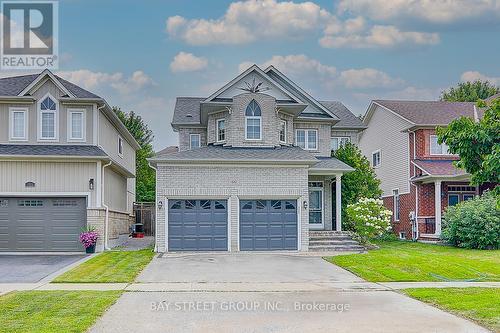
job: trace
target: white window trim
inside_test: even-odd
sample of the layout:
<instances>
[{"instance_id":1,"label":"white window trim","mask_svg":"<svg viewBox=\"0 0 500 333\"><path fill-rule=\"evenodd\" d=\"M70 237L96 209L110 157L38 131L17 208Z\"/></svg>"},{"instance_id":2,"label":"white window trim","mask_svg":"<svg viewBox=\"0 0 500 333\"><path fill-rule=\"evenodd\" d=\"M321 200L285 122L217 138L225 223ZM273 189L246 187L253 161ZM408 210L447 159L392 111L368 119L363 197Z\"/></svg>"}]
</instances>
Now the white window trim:
<instances>
[{"instance_id":1,"label":"white window trim","mask_svg":"<svg viewBox=\"0 0 500 333\"><path fill-rule=\"evenodd\" d=\"M189 141L190 149L193 149L192 144L192 136L198 136L198 138L199 146L194 148L195 149L200 148L201 146L201 134L190 134L189 137Z\"/></svg>"},{"instance_id":2,"label":"white window trim","mask_svg":"<svg viewBox=\"0 0 500 333\"><path fill-rule=\"evenodd\" d=\"M324 181L313 181L316 183L321 183L323 185L320 187L310 187L309 184L311 182L308 182L308 192L311 191L317 191L321 192L321 214L322 220L321 225L309 223L309 229L312 230L323 230L325 226L325 196L324 185ZM308 202L309 206L310 202Z\"/></svg>"},{"instance_id":3,"label":"white window trim","mask_svg":"<svg viewBox=\"0 0 500 333\"><path fill-rule=\"evenodd\" d=\"M392 190L393 196L393 219L395 222L400 221L401 209L401 204L399 190L398 188ZM396 214L396 194L399 199L399 201L398 214ZM399 216L396 220L396 216L399 215ZM397 193L397 194L395 193L396 191Z\"/></svg>"},{"instance_id":4,"label":"white window trim","mask_svg":"<svg viewBox=\"0 0 500 333\"><path fill-rule=\"evenodd\" d=\"M48 93L40 99L37 104L38 122L38 142L59 142L59 103L57 99L53 97L50 93ZM54 113L54 137L50 138L42 138L42 113ZM53 100L56 106L56 111L47 110L41 111L41 103L48 97Z\"/></svg>"},{"instance_id":5,"label":"white window trim","mask_svg":"<svg viewBox=\"0 0 500 333\"><path fill-rule=\"evenodd\" d=\"M28 116L28 108L16 107L10 107L9 110L9 141L28 141L28 131L29 127ZM14 137L14 113L17 113L20 112L24 113L24 136L22 137Z\"/></svg>"},{"instance_id":6,"label":"white window trim","mask_svg":"<svg viewBox=\"0 0 500 333\"><path fill-rule=\"evenodd\" d=\"M222 119L217 119L216 124L216 142L225 142L226 140L227 131L226 130L225 118L220 118ZM224 140L220 140L219 137L219 123L222 122L223 120L225 125L224 132Z\"/></svg>"},{"instance_id":7,"label":"white window trim","mask_svg":"<svg viewBox=\"0 0 500 333\"><path fill-rule=\"evenodd\" d=\"M85 142L86 140L86 110L84 109L68 109L67 112L67 141L72 142ZM72 135L73 134L72 127L72 118L73 114L75 114L78 113L82 114L82 137L80 138L73 138Z\"/></svg>"},{"instance_id":8,"label":"white window trim","mask_svg":"<svg viewBox=\"0 0 500 333\"><path fill-rule=\"evenodd\" d=\"M124 156L124 142L123 138L119 135L118 136L118 143L117 152L119 157L123 158ZM121 147L121 154L120 151L120 145Z\"/></svg>"},{"instance_id":9,"label":"white window trim","mask_svg":"<svg viewBox=\"0 0 500 333\"><path fill-rule=\"evenodd\" d=\"M262 140L262 117L260 116L245 116L245 140L252 141L257 141ZM247 124L249 119L255 119L259 120L259 127L260 129L259 134L259 138L248 138L248 135L247 130L248 124Z\"/></svg>"},{"instance_id":10,"label":"white window trim","mask_svg":"<svg viewBox=\"0 0 500 333\"><path fill-rule=\"evenodd\" d=\"M282 119L281 118L280 125L280 130L278 134L279 134L279 142L281 143L285 143L286 145L287 139L287 121ZM281 140L281 134L280 136L281 128L284 123L284 140Z\"/></svg>"},{"instance_id":11,"label":"white window trim","mask_svg":"<svg viewBox=\"0 0 500 333\"><path fill-rule=\"evenodd\" d=\"M297 146L298 146L297 141L297 133L300 131L304 131L305 137L305 147L302 149L306 150L313 151L318 151L319 147L318 149L319 142L318 131L317 129L296 129L295 134L295 141ZM312 131L316 132L315 148L309 148L309 137L308 132L309 132Z\"/></svg>"},{"instance_id":12,"label":"white window trim","mask_svg":"<svg viewBox=\"0 0 500 333\"><path fill-rule=\"evenodd\" d=\"M432 143L432 138L435 137L437 145L441 146L441 148L443 144L439 145L437 142L438 135L430 135L429 138L429 155L434 156L449 156L453 155L448 152L444 153L433 153L432 150L432 146L431 141Z\"/></svg>"},{"instance_id":13,"label":"white window trim","mask_svg":"<svg viewBox=\"0 0 500 333\"><path fill-rule=\"evenodd\" d=\"M332 146L332 139L336 139L340 142L342 139L346 139L348 141L346 142L351 142L351 137L345 136L331 136L330 143L331 146ZM331 149L332 151L334 147L330 147ZM340 148L340 144L339 147L337 148Z\"/></svg>"},{"instance_id":14,"label":"white window trim","mask_svg":"<svg viewBox=\"0 0 500 333\"><path fill-rule=\"evenodd\" d=\"M371 161L370 161L372 165L372 168L379 168L381 165L382 160L381 157L381 150L379 149L374 151L373 151L371 155ZM373 162L373 157L377 152L379 155L379 164L375 166Z\"/></svg>"}]
</instances>

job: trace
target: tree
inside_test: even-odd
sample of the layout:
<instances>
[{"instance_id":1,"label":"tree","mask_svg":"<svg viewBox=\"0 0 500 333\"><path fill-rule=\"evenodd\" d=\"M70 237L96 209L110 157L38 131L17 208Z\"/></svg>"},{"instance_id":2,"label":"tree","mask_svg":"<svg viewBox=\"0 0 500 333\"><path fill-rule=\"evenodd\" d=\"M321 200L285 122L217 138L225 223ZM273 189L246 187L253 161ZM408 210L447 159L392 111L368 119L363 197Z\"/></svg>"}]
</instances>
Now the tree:
<instances>
[{"instance_id":1,"label":"tree","mask_svg":"<svg viewBox=\"0 0 500 333\"><path fill-rule=\"evenodd\" d=\"M145 159L152 157L154 154L152 143L154 136L152 132L142 118L132 111L128 113L123 112L119 107L113 107L113 111L115 112L122 122L139 144L141 148L136 153L136 200L139 202L155 202L155 185L156 179L154 170L150 168L147 160Z\"/></svg>"},{"instance_id":2,"label":"tree","mask_svg":"<svg viewBox=\"0 0 500 333\"><path fill-rule=\"evenodd\" d=\"M460 168L471 174L471 183L478 185L485 183L500 183L500 99L496 99L487 106L484 102L479 102L478 107L485 109L483 118L477 122L468 117L461 117L453 121L446 127L441 127L437 129L438 139L439 143L446 143L451 153L456 154L460 156L460 160L456 161L455 165Z\"/></svg>"},{"instance_id":3,"label":"tree","mask_svg":"<svg viewBox=\"0 0 500 333\"><path fill-rule=\"evenodd\" d=\"M476 80L478 81L470 82L471 81L459 83L456 87L451 87L448 91L443 91L441 95L440 100L444 101L459 102L476 102L480 100L483 100L500 92L500 88L492 84L488 81Z\"/></svg>"},{"instance_id":4,"label":"tree","mask_svg":"<svg viewBox=\"0 0 500 333\"><path fill-rule=\"evenodd\" d=\"M379 198L382 194L380 187L380 180L376 178L376 175L371 167L368 159L363 155L358 147L351 143L347 143L332 153L332 156L349 165L356 170L342 176L342 213L343 229L349 230L353 230L353 221L350 220L347 214L347 205L353 204L357 203L360 198Z\"/></svg>"}]
</instances>

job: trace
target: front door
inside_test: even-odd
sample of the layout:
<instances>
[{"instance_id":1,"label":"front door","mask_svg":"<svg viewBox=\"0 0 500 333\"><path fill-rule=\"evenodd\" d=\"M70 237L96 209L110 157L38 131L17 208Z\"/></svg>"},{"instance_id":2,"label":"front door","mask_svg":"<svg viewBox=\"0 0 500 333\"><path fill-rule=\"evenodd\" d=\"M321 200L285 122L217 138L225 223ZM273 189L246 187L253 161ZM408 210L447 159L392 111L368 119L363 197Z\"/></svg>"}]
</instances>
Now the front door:
<instances>
[{"instance_id":1,"label":"front door","mask_svg":"<svg viewBox=\"0 0 500 333\"><path fill-rule=\"evenodd\" d=\"M309 229L314 230L324 230L324 218L323 205L324 199L323 182L309 182Z\"/></svg>"}]
</instances>

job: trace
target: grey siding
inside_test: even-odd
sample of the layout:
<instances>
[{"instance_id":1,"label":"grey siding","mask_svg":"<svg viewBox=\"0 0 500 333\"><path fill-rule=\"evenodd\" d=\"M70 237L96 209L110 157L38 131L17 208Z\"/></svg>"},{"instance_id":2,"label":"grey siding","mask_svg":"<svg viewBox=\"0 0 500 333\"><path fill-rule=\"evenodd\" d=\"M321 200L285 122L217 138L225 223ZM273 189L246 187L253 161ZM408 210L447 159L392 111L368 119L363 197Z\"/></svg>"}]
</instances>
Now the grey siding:
<instances>
[{"instance_id":1,"label":"grey siding","mask_svg":"<svg viewBox=\"0 0 500 333\"><path fill-rule=\"evenodd\" d=\"M70 162L45 162L23 161L0 161L0 193L22 193L24 194L44 192L59 194L70 192L87 193L90 195L88 204L90 208L96 206L95 190L89 190L89 179L97 179L97 163L80 161ZM35 188L25 188L25 182L35 182Z\"/></svg>"},{"instance_id":2,"label":"grey siding","mask_svg":"<svg viewBox=\"0 0 500 333\"><path fill-rule=\"evenodd\" d=\"M372 158L372 151L381 150L381 163L379 167L375 169L376 175L382 182L381 187L383 191L383 196L391 196L393 189L399 189L400 194L409 193L409 146L408 133L404 131L411 125L408 122L398 116L387 110L377 106L372 115L367 128L362 134L360 138L359 146L363 153L371 162Z\"/></svg>"},{"instance_id":3,"label":"grey siding","mask_svg":"<svg viewBox=\"0 0 500 333\"><path fill-rule=\"evenodd\" d=\"M109 167L104 169L104 202L109 208L111 210L121 212L128 212L127 178L123 176Z\"/></svg>"},{"instance_id":4,"label":"grey siding","mask_svg":"<svg viewBox=\"0 0 500 333\"><path fill-rule=\"evenodd\" d=\"M233 165L223 166L192 165L188 166L171 166L159 164L157 176L157 200L165 201L169 198L187 198L198 199L202 198L229 199L229 222L231 251L238 251L238 232L239 208L238 203L240 199L256 199L260 198L269 199L296 198L299 203L301 226L300 232L301 244L301 250L308 251L308 215L306 210L302 209L302 201L308 201L308 167L278 166L260 166L256 165L240 166ZM158 222L157 237L158 251L165 252L165 208L158 210Z\"/></svg>"},{"instance_id":5,"label":"grey siding","mask_svg":"<svg viewBox=\"0 0 500 333\"><path fill-rule=\"evenodd\" d=\"M127 170L134 174L135 174L135 152L131 145L120 135L118 131L106 116L101 112L99 118L99 144L107 155L109 156ZM123 138L123 157L118 154L118 140L119 136Z\"/></svg>"}]
</instances>

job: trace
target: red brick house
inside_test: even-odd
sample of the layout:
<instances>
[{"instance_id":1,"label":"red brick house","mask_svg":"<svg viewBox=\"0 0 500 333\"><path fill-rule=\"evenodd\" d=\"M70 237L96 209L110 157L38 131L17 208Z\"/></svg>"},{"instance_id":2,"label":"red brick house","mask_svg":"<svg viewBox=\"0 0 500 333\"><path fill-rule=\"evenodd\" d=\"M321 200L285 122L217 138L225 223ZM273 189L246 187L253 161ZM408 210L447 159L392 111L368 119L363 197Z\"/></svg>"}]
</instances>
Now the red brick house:
<instances>
[{"instance_id":1,"label":"red brick house","mask_svg":"<svg viewBox=\"0 0 500 333\"><path fill-rule=\"evenodd\" d=\"M364 118L364 123L368 128L361 134L359 145L364 154L370 159L372 166L382 183L384 205L393 212L392 223L394 232L401 238L407 239L430 240L438 239L441 233L441 217L447 207L472 198L479 193L480 189L470 184L470 176L464 171L454 167L453 162L459 157L448 153L448 147L444 144L438 144L435 132L437 126L445 126L458 117L465 116L478 120L482 115L482 110L476 108L474 103L458 102L373 100L370 105Z\"/></svg>"}]
</instances>

